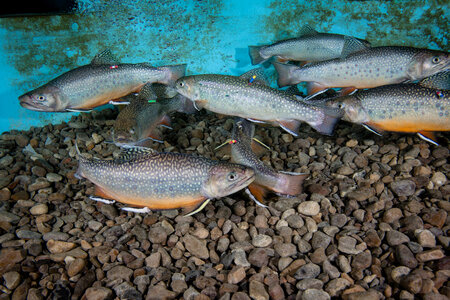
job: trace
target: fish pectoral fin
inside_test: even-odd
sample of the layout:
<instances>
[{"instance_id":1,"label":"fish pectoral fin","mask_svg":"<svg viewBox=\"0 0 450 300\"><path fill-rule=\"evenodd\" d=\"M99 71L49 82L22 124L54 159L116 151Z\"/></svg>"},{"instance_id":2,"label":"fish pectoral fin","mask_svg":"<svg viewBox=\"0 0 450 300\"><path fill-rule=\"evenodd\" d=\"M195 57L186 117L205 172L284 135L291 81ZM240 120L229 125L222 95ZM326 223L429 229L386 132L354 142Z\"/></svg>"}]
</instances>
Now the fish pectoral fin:
<instances>
[{"instance_id":1,"label":"fish pectoral fin","mask_svg":"<svg viewBox=\"0 0 450 300\"><path fill-rule=\"evenodd\" d=\"M439 144L435 135L434 132L425 131L421 131L416 134L420 137L420 138L437 146L439 146Z\"/></svg>"},{"instance_id":2,"label":"fish pectoral fin","mask_svg":"<svg viewBox=\"0 0 450 300\"><path fill-rule=\"evenodd\" d=\"M112 100L108 102L109 104L114 105L128 105L131 103L128 101L116 101Z\"/></svg>"},{"instance_id":3,"label":"fish pectoral fin","mask_svg":"<svg viewBox=\"0 0 450 300\"><path fill-rule=\"evenodd\" d=\"M263 207L267 207L268 206L264 205L265 198L268 193L268 189L267 188L260 185L259 184L251 183L245 190L249 197L258 205Z\"/></svg>"},{"instance_id":4,"label":"fish pectoral fin","mask_svg":"<svg viewBox=\"0 0 450 300\"><path fill-rule=\"evenodd\" d=\"M343 48L341 52L341 58L345 58L350 54L368 49L369 47L363 44L362 42L355 38L350 36L344 36L344 44Z\"/></svg>"},{"instance_id":5,"label":"fish pectoral fin","mask_svg":"<svg viewBox=\"0 0 450 300\"><path fill-rule=\"evenodd\" d=\"M329 89L328 87L324 86L317 82L308 82L307 85L307 90L308 96L304 99L309 100L325 92Z\"/></svg>"},{"instance_id":6,"label":"fish pectoral fin","mask_svg":"<svg viewBox=\"0 0 450 300\"><path fill-rule=\"evenodd\" d=\"M267 151L271 151L271 148L256 138L254 136L252 139L251 148L254 153L258 156L260 156L267 152Z\"/></svg>"},{"instance_id":7,"label":"fish pectoral fin","mask_svg":"<svg viewBox=\"0 0 450 300\"><path fill-rule=\"evenodd\" d=\"M354 94L358 89L354 87L344 87L346 88L342 88L338 93L339 96L345 96Z\"/></svg>"},{"instance_id":8,"label":"fish pectoral fin","mask_svg":"<svg viewBox=\"0 0 450 300\"><path fill-rule=\"evenodd\" d=\"M296 137L298 136L298 133L297 133L300 126L301 122L297 120L278 120L278 124L281 125L279 126L289 133Z\"/></svg>"},{"instance_id":9,"label":"fish pectoral fin","mask_svg":"<svg viewBox=\"0 0 450 300\"><path fill-rule=\"evenodd\" d=\"M202 198L199 201L193 205L184 208L185 217L186 216L191 216L199 212L204 209L205 206L209 203L211 199L207 198L208 199ZM199 202L201 203L198 203Z\"/></svg>"},{"instance_id":10,"label":"fish pectoral fin","mask_svg":"<svg viewBox=\"0 0 450 300\"><path fill-rule=\"evenodd\" d=\"M168 115L164 115L159 121L158 125L165 127L169 129L174 129L170 126L172 125L171 123L171 119Z\"/></svg>"},{"instance_id":11,"label":"fish pectoral fin","mask_svg":"<svg viewBox=\"0 0 450 300\"><path fill-rule=\"evenodd\" d=\"M373 123L365 123L367 124L362 124L363 127L379 136L382 136L383 130L379 129L377 125Z\"/></svg>"},{"instance_id":12,"label":"fish pectoral fin","mask_svg":"<svg viewBox=\"0 0 450 300\"><path fill-rule=\"evenodd\" d=\"M207 100L194 100L193 102L195 109L199 111L206 106L207 102Z\"/></svg>"},{"instance_id":13,"label":"fish pectoral fin","mask_svg":"<svg viewBox=\"0 0 450 300\"><path fill-rule=\"evenodd\" d=\"M250 118L248 118L246 119L254 123L264 124L268 123L266 122L261 120Z\"/></svg>"}]
</instances>

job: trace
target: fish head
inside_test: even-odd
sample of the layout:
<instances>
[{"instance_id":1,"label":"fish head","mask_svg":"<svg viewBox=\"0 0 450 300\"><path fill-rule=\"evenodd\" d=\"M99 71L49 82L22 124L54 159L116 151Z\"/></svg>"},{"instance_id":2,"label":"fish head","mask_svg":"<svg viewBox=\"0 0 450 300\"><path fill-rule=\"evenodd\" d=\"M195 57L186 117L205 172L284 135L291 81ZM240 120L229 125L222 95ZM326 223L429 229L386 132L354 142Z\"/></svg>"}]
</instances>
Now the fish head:
<instances>
[{"instance_id":1,"label":"fish head","mask_svg":"<svg viewBox=\"0 0 450 300\"><path fill-rule=\"evenodd\" d=\"M327 106L341 110L342 114L342 120L354 123L365 123L370 119L369 116L362 105L361 101L357 97L351 96L337 97L330 100L326 102Z\"/></svg>"},{"instance_id":2,"label":"fish head","mask_svg":"<svg viewBox=\"0 0 450 300\"><path fill-rule=\"evenodd\" d=\"M425 50L416 54L409 68L408 72L412 80L416 80L424 78L435 74L442 71L450 69L450 53L443 52L441 51Z\"/></svg>"},{"instance_id":3,"label":"fish head","mask_svg":"<svg viewBox=\"0 0 450 300\"><path fill-rule=\"evenodd\" d=\"M22 95L18 98L22 107L32 110L37 111L53 112L57 111L61 111L65 108L62 104L61 94L59 88L51 85L45 85Z\"/></svg>"},{"instance_id":4,"label":"fish head","mask_svg":"<svg viewBox=\"0 0 450 300\"><path fill-rule=\"evenodd\" d=\"M112 130L112 134L113 142L117 145L121 145L133 143L139 140L139 133L137 129L137 122L135 118L118 118L115 123Z\"/></svg>"},{"instance_id":5,"label":"fish head","mask_svg":"<svg viewBox=\"0 0 450 300\"><path fill-rule=\"evenodd\" d=\"M199 98L199 93L197 84L194 76L184 76L186 77L182 77L176 81L175 86L175 90L176 88L177 92L186 97L192 100L195 100Z\"/></svg>"},{"instance_id":6,"label":"fish head","mask_svg":"<svg viewBox=\"0 0 450 300\"><path fill-rule=\"evenodd\" d=\"M222 162L215 165L210 168L208 180L203 184L203 194L209 198L220 198L234 193L248 186L255 178L255 173L253 169L242 165Z\"/></svg>"}]
</instances>

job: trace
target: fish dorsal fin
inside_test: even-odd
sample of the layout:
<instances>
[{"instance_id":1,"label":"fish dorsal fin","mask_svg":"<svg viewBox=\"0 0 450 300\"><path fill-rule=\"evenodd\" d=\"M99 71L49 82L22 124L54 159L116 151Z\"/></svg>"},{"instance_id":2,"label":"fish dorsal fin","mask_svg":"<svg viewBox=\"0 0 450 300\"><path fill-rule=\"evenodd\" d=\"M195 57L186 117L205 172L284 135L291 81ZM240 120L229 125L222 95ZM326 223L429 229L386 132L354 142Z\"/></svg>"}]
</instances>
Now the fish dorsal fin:
<instances>
[{"instance_id":1,"label":"fish dorsal fin","mask_svg":"<svg viewBox=\"0 0 450 300\"><path fill-rule=\"evenodd\" d=\"M293 86L288 86L290 87L284 90L287 94L300 97L301 98L303 97L299 96L302 94L298 88L297 85L291 85Z\"/></svg>"},{"instance_id":2,"label":"fish dorsal fin","mask_svg":"<svg viewBox=\"0 0 450 300\"><path fill-rule=\"evenodd\" d=\"M142 100L146 100L150 102L150 101L158 99L157 98L157 96L154 90L153 86L154 85L150 83L146 83L141 89L136 97Z\"/></svg>"},{"instance_id":3,"label":"fish dorsal fin","mask_svg":"<svg viewBox=\"0 0 450 300\"><path fill-rule=\"evenodd\" d=\"M300 37L309 36L317 35L318 33L317 31L308 24L305 24L300 30L299 35Z\"/></svg>"},{"instance_id":4,"label":"fish dorsal fin","mask_svg":"<svg viewBox=\"0 0 450 300\"><path fill-rule=\"evenodd\" d=\"M159 153L154 149L140 146L133 146L123 145L122 147L122 151L119 156L118 159L120 159L126 161L143 157L155 155Z\"/></svg>"},{"instance_id":5,"label":"fish dorsal fin","mask_svg":"<svg viewBox=\"0 0 450 300\"><path fill-rule=\"evenodd\" d=\"M344 45L341 54L340 58L345 58L350 54L368 49L369 47L363 44L362 42L355 38L350 36L344 36Z\"/></svg>"},{"instance_id":6,"label":"fish dorsal fin","mask_svg":"<svg viewBox=\"0 0 450 300\"><path fill-rule=\"evenodd\" d=\"M113 56L113 55L110 50L111 49L107 49L99 53L92 59L91 64L93 65L112 64L116 64L120 62Z\"/></svg>"},{"instance_id":7,"label":"fish dorsal fin","mask_svg":"<svg viewBox=\"0 0 450 300\"><path fill-rule=\"evenodd\" d=\"M258 84L269 85L268 81L266 77L262 68L255 68L245 73L240 76L241 79L248 80L249 84Z\"/></svg>"}]
</instances>

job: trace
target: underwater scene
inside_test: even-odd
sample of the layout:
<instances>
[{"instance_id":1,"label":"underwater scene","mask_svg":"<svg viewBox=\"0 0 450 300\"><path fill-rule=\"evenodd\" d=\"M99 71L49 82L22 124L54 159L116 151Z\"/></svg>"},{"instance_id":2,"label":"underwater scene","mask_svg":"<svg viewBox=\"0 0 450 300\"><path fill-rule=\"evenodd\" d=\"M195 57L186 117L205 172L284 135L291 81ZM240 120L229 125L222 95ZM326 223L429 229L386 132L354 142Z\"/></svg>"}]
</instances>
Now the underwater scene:
<instances>
[{"instance_id":1,"label":"underwater scene","mask_svg":"<svg viewBox=\"0 0 450 300\"><path fill-rule=\"evenodd\" d=\"M343 1L200 1L118 1L70 0L64 1L22 1L0 13L1 82L0 143L0 299L223 299L288 299L297 300L346 299L448 299L450 295L450 198L449 169L450 94L449 1L385 1L377 0Z\"/></svg>"}]
</instances>

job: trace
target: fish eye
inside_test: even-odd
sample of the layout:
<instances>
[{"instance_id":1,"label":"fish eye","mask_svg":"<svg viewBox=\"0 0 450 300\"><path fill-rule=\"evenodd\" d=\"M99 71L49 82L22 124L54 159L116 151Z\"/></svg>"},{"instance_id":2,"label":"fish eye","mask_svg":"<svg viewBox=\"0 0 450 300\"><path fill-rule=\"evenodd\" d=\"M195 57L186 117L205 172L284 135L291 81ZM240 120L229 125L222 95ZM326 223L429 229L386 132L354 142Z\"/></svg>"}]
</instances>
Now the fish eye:
<instances>
[{"instance_id":1,"label":"fish eye","mask_svg":"<svg viewBox=\"0 0 450 300\"><path fill-rule=\"evenodd\" d=\"M440 58L436 56L437 57L433 57L432 61L435 65L436 64L440 62Z\"/></svg>"},{"instance_id":2,"label":"fish eye","mask_svg":"<svg viewBox=\"0 0 450 300\"><path fill-rule=\"evenodd\" d=\"M135 132L134 129L130 129L129 133L130 132L132 134L136 133Z\"/></svg>"},{"instance_id":3,"label":"fish eye","mask_svg":"<svg viewBox=\"0 0 450 300\"><path fill-rule=\"evenodd\" d=\"M227 179L230 181L234 181L237 177L237 176L236 172L232 171L234 172L230 172L227 176Z\"/></svg>"},{"instance_id":4,"label":"fish eye","mask_svg":"<svg viewBox=\"0 0 450 300\"><path fill-rule=\"evenodd\" d=\"M179 82L179 87L183 87L184 86L184 82Z\"/></svg>"},{"instance_id":5,"label":"fish eye","mask_svg":"<svg viewBox=\"0 0 450 300\"><path fill-rule=\"evenodd\" d=\"M344 104L343 103L339 103L338 106L339 109L343 109L344 108Z\"/></svg>"},{"instance_id":6,"label":"fish eye","mask_svg":"<svg viewBox=\"0 0 450 300\"><path fill-rule=\"evenodd\" d=\"M38 97L37 95L37 100L40 101L44 101L45 100L45 96L41 95L39 95Z\"/></svg>"}]
</instances>

